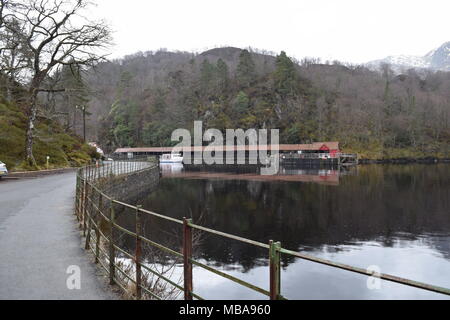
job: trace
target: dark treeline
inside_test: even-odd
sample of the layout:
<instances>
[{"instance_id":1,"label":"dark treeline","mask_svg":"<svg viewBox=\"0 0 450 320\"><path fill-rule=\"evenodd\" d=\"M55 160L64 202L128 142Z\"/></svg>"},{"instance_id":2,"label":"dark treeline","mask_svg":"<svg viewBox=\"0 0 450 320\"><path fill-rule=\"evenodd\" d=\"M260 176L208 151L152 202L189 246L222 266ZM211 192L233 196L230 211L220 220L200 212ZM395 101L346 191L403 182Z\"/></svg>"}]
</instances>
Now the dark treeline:
<instances>
[{"instance_id":1,"label":"dark treeline","mask_svg":"<svg viewBox=\"0 0 450 320\"><path fill-rule=\"evenodd\" d=\"M313 60L294 61L283 52L276 56L257 51L232 48L216 48L198 55L181 52L176 53L164 51L140 53L100 65L87 79L88 86L95 95L90 99L91 123L91 132L108 151L125 146L165 146L173 144L170 140L171 131L177 128L192 128L194 120L203 120L205 127L222 129L229 128L279 128L281 143L303 143L312 141L339 140L345 151L356 151L370 158L439 156L448 158L450 150L450 73L441 72L417 73L413 70L397 76L386 65L379 73L360 66L343 65L337 62L323 64Z\"/></svg>"}]
</instances>

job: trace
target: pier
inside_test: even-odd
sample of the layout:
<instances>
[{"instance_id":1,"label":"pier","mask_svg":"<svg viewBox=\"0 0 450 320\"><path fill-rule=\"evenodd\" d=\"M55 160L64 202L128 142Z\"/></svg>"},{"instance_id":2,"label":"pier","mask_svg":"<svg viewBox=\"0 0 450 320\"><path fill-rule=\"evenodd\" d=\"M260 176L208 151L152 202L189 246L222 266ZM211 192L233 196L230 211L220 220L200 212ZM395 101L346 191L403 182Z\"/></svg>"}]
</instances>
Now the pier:
<instances>
[{"instance_id":1,"label":"pier","mask_svg":"<svg viewBox=\"0 0 450 320\"><path fill-rule=\"evenodd\" d=\"M247 164L257 163L254 161L249 161L258 157L260 152L267 152L267 154L278 152L281 164L294 165L310 167L333 166L345 166L358 164L358 158L357 154L342 153L339 147L339 142L334 141L330 142L316 142L308 144L289 144L267 145L247 145L225 146L216 146L208 151L207 146L196 146L182 147L182 149L176 151L181 153L185 156L189 155L191 160L206 152L222 153L224 160L230 158L234 159L245 158ZM136 148L118 148L113 154L120 159L130 159L142 156L160 156L164 154L170 153L175 149L172 147L140 147Z\"/></svg>"}]
</instances>

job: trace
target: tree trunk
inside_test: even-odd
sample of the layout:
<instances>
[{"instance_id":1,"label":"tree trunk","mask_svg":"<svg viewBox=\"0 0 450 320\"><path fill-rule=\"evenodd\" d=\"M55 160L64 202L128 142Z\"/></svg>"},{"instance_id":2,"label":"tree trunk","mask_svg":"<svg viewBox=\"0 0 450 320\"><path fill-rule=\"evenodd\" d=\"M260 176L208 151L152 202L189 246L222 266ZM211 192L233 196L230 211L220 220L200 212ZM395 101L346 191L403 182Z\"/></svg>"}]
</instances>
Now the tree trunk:
<instances>
[{"instance_id":1,"label":"tree trunk","mask_svg":"<svg viewBox=\"0 0 450 320\"><path fill-rule=\"evenodd\" d=\"M76 108L72 108L73 110L73 122L72 127L75 134L77 134L77 125L76 127L77 123L76 124L77 117L76 119L77 115L77 111Z\"/></svg>"},{"instance_id":2,"label":"tree trunk","mask_svg":"<svg viewBox=\"0 0 450 320\"><path fill-rule=\"evenodd\" d=\"M33 90L31 93L29 107L28 121L26 135L26 141L25 146L26 150L26 160L28 164L32 166L37 166L36 161L33 154L34 130L37 111L37 91Z\"/></svg>"},{"instance_id":3,"label":"tree trunk","mask_svg":"<svg viewBox=\"0 0 450 320\"><path fill-rule=\"evenodd\" d=\"M8 101L12 101L12 93L11 82L9 78L6 81L6 100Z\"/></svg>"}]
</instances>

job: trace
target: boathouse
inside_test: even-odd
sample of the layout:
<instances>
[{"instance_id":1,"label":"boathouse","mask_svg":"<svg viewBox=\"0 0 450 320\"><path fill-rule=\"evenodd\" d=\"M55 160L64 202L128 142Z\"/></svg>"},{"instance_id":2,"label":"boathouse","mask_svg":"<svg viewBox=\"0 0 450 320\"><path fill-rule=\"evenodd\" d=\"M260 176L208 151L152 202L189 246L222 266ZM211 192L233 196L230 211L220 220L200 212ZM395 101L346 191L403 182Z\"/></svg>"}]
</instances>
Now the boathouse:
<instances>
[{"instance_id":1,"label":"boathouse","mask_svg":"<svg viewBox=\"0 0 450 320\"><path fill-rule=\"evenodd\" d=\"M290 144L268 145L250 145L224 146L215 150L227 152L234 151L234 152L243 151L247 154L251 151L269 151L278 149L281 154L301 155L313 157L315 156L326 155L331 158L337 158L340 152L339 147L339 142L317 142L309 144ZM173 149L172 147L138 147L136 148L119 148L115 150L114 155L121 158L132 158L137 156L154 155L159 156L166 153L171 153ZM193 146L191 147L184 147L182 152L202 152L207 146Z\"/></svg>"}]
</instances>

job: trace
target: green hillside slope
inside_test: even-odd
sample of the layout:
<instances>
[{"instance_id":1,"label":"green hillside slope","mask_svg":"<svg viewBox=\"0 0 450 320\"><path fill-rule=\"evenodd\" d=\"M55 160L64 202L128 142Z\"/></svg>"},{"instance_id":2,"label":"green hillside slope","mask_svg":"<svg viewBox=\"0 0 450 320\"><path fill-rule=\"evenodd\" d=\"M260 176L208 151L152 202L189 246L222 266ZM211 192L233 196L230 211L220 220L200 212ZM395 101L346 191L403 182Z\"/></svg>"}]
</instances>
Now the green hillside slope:
<instances>
[{"instance_id":1,"label":"green hillside slope","mask_svg":"<svg viewBox=\"0 0 450 320\"><path fill-rule=\"evenodd\" d=\"M5 162L9 170L19 170L42 169L46 169L46 156L50 157L49 164L49 168L59 168L64 167L79 166L88 162L94 157L98 156L95 149L86 144L78 137L64 133L60 125L53 121L40 119L37 124L36 129L36 136L34 146L34 154L38 168L31 168L27 166L23 160L25 155L25 141L26 117L22 111L16 106L6 102L0 95L0 161Z\"/></svg>"}]
</instances>

